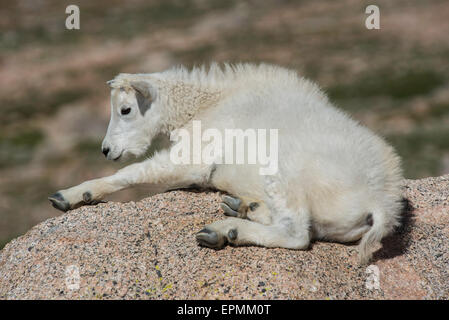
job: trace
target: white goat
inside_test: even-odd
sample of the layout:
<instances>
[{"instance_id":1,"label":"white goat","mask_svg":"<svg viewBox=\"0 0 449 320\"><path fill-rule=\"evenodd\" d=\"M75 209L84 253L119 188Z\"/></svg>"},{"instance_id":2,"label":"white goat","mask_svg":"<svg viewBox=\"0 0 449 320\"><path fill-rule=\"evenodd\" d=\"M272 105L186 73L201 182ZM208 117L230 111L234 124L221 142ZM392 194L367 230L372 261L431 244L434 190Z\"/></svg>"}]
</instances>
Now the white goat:
<instances>
[{"instance_id":1,"label":"white goat","mask_svg":"<svg viewBox=\"0 0 449 320\"><path fill-rule=\"evenodd\" d=\"M401 177L400 161L392 148L380 138L334 107L316 85L298 76L295 72L271 65L238 64L188 70L179 67L161 73L143 74L121 74L111 81L111 117L107 133L102 145L103 152L109 160L117 160L129 154L138 156L144 154L154 137L160 133L168 133L180 128L192 131L192 120L200 120L203 128L215 128L222 131L228 128L254 128L279 129L279 170L275 176L260 176L256 165L203 164L177 165L170 161L170 150L163 150L145 161L127 166L111 176L88 181L74 187L60 191L48 198L56 208L65 211L86 203L94 203L107 194L138 184L164 184L168 188L185 187L193 184L222 190L235 197L224 196L221 206L230 218L212 223L199 232L196 237L201 245L218 248L228 243L238 245L245 244L306 250L313 238L342 242L352 242L360 239L359 256L361 263L367 263L372 256L373 246L398 225L401 211Z\"/></svg>"}]
</instances>

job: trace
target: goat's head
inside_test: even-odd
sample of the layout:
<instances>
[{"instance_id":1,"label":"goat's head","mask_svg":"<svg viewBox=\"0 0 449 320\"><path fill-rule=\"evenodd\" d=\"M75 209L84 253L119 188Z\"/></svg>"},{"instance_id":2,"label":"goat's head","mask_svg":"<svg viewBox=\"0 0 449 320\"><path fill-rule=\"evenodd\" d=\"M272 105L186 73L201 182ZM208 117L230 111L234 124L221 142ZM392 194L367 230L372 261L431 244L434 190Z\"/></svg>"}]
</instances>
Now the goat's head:
<instances>
[{"instance_id":1,"label":"goat's head","mask_svg":"<svg viewBox=\"0 0 449 320\"><path fill-rule=\"evenodd\" d=\"M153 138L160 130L160 112L158 112L157 99L157 93L155 87L147 80L133 80L133 75L121 74L107 83L111 86L111 116L107 132L102 144L102 150L107 159L114 160L130 155L139 156L145 153Z\"/></svg>"}]
</instances>

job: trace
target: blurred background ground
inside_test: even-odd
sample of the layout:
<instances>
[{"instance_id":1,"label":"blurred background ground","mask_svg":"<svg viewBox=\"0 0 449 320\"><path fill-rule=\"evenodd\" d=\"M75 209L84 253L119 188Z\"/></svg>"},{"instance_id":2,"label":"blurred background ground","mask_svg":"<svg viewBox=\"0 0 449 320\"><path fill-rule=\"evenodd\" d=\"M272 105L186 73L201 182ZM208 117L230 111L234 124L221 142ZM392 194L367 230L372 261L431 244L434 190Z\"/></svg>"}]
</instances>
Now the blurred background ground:
<instances>
[{"instance_id":1,"label":"blurred background ground","mask_svg":"<svg viewBox=\"0 0 449 320\"><path fill-rule=\"evenodd\" d=\"M357 119L389 140L403 158L406 178L415 178L441 175L449 171L449 2L444 0L378 0L369 2L357 0L284 1L156 0L152 1L84 0L1 0L0 8L0 249L8 240L25 232L33 225L59 213L48 204L47 196L56 190L74 185L88 179L110 174L123 165L106 161L100 151L101 141L106 131L109 115L109 91L105 83L120 72L156 72L177 64L194 65L211 61L228 62L250 61L275 63L295 69L301 74L319 83L338 106L348 111ZM77 3L81 12L81 30L65 30L65 7ZM381 12L381 30L365 29L365 9L368 4L377 4ZM149 194L145 189L132 189L113 195L112 199L126 201L139 199Z\"/></svg>"}]
</instances>

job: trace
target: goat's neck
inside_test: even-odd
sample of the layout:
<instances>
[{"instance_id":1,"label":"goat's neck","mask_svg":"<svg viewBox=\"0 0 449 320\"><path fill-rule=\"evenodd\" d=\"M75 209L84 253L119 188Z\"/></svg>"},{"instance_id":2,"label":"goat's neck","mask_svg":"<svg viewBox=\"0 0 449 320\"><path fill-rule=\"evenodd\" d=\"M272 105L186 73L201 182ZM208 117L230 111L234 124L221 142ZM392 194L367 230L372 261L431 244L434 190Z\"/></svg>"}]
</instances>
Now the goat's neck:
<instances>
[{"instance_id":1,"label":"goat's neck","mask_svg":"<svg viewBox=\"0 0 449 320\"><path fill-rule=\"evenodd\" d=\"M164 121L165 125L164 131L167 133L175 129L180 128L204 110L217 104L222 94L221 90L197 85L180 81L175 82L166 82L162 84L162 97L166 109L164 111L165 117Z\"/></svg>"}]
</instances>

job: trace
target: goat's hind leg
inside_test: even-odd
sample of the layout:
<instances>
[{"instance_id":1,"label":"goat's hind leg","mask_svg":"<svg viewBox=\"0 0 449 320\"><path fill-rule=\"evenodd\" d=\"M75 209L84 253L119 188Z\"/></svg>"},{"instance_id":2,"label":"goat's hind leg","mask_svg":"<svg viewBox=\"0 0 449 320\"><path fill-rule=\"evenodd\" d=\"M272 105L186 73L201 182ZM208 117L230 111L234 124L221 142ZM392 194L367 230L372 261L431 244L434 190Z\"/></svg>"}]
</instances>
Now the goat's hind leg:
<instances>
[{"instance_id":1,"label":"goat's hind leg","mask_svg":"<svg viewBox=\"0 0 449 320\"><path fill-rule=\"evenodd\" d=\"M228 195L224 195L222 198L222 203L220 203L220 206L226 216L235 217L245 219L247 219L267 225L271 225L271 215L269 210L263 201L259 200L252 199L245 197L236 197Z\"/></svg>"},{"instance_id":2,"label":"goat's hind leg","mask_svg":"<svg viewBox=\"0 0 449 320\"><path fill-rule=\"evenodd\" d=\"M212 223L200 231L196 236L198 242L201 245L213 248L220 248L228 243L236 245L258 245L268 247L280 247L292 249L305 249L309 247L311 237L310 228L310 216L308 211L305 206L293 209L287 207L286 200L281 193L277 192L277 186L271 184L266 187L267 197L267 204L270 209L273 221L271 225L265 225L252 221L240 219L234 217Z\"/></svg>"},{"instance_id":3,"label":"goat's hind leg","mask_svg":"<svg viewBox=\"0 0 449 320\"><path fill-rule=\"evenodd\" d=\"M279 247L291 249L305 249L309 248L310 238L308 230L299 230L290 226L281 224L265 225L251 221L232 217L212 223L197 233L196 238L199 244L207 247L219 249L226 245L227 243L235 245L257 245L267 247Z\"/></svg>"}]
</instances>

